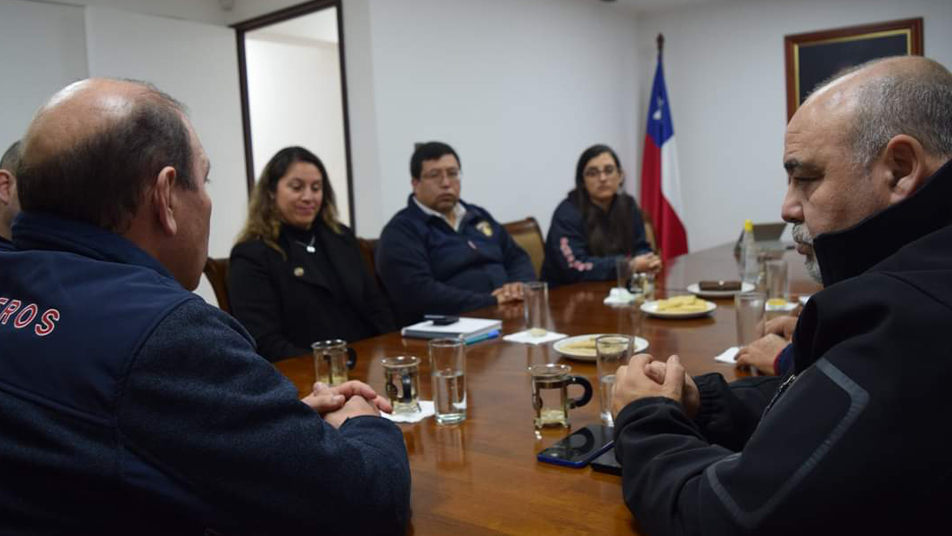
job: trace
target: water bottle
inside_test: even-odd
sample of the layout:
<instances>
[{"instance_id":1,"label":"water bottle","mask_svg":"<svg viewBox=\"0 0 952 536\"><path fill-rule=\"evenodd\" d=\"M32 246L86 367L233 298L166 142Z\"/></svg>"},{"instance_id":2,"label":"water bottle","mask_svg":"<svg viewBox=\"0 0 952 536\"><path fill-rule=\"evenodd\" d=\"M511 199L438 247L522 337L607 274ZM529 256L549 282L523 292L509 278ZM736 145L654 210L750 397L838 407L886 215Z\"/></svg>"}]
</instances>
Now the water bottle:
<instances>
[{"instance_id":1,"label":"water bottle","mask_svg":"<svg viewBox=\"0 0 952 536\"><path fill-rule=\"evenodd\" d=\"M756 286L758 283L760 272L758 256L758 251L754 237L752 220L748 219L744 223L744 231L742 243L743 259L743 281L752 284Z\"/></svg>"}]
</instances>

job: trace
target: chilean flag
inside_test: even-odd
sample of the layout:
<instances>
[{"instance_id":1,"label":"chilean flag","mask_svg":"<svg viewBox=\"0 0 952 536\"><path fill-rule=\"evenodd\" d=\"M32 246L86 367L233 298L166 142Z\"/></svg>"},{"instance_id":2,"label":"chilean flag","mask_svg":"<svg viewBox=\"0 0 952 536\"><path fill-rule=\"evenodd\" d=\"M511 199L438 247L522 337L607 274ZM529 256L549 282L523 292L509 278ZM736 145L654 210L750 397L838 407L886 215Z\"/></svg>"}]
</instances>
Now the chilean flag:
<instances>
[{"instance_id":1,"label":"chilean flag","mask_svg":"<svg viewBox=\"0 0 952 536\"><path fill-rule=\"evenodd\" d=\"M662 60L659 52L657 68L654 79L649 109L643 157L640 200L642 209L650 218L655 228L657 245L664 261L688 252L686 231L679 215L684 213L679 179L676 149L668 98L663 77Z\"/></svg>"}]
</instances>

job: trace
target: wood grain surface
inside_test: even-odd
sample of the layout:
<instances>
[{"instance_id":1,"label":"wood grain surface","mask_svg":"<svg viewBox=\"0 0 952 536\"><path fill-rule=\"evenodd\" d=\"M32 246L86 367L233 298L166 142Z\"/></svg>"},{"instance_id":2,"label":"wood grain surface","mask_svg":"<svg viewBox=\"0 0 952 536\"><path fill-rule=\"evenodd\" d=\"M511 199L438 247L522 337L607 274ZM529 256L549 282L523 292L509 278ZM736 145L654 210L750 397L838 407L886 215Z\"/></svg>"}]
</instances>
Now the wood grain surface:
<instances>
[{"instance_id":1,"label":"wood grain surface","mask_svg":"<svg viewBox=\"0 0 952 536\"><path fill-rule=\"evenodd\" d=\"M548 344L539 347L506 342L499 338L467 346L468 417L460 426L438 426L432 418L413 424L401 424L412 468L412 535L562 534L638 534L637 523L622 501L621 477L595 472L591 468L573 469L536 462L535 454L572 431L563 429L544 430L538 439L534 429L527 365L556 361L572 365L573 372L587 377L597 389L595 364L563 358ZM685 320L647 318L637 307L609 307L602 303L613 282L576 284L549 290L550 329L565 334L623 333L643 337L651 343L647 351L660 360L677 353L690 374L719 372L729 379L747 374L712 358L736 342L735 315L732 298L712 300L718 307L709 317ZM402 338L397 332L353 343L359 357L350 378L363 380L383 394L382 357L412 354L421 358L421 399L431 399L426 341ZM657 283L659 298L684 293L687 285L703 279L738 279L738 268L730 244L680 257L666 266ZM310 355L278 362L276 366L296 384L302 396L308 393L314 380L314 365ZM504 335L524 329L521 303L469 312L466 316L502 318ZM792 294L814 293L819 287L807 278L800 255L787 251ZM572 429L599 422L598 392L587 405L569 412ZM581 388L570 386L572 396Z\"/></svg>"}]
</instances>

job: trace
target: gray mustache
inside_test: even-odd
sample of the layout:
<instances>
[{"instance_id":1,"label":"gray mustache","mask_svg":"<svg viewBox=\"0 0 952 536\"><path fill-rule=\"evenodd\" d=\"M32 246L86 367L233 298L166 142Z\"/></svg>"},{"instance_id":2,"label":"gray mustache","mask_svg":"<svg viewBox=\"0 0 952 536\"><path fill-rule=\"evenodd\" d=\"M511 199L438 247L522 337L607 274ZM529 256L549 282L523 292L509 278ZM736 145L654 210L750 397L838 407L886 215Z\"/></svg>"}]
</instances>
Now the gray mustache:
<instances>
[{"instance_id":1,"label":"gray mustache","mask_svg":"<svg viewBox=\"0 0 952 536\"><path fill-rule=\"evenodd\" d=\"M792 231L792 235L795 241L801 243L812 246L813 242L813 238L803 223L800 224L795 224Z\"/></svg>"}]
</instances>

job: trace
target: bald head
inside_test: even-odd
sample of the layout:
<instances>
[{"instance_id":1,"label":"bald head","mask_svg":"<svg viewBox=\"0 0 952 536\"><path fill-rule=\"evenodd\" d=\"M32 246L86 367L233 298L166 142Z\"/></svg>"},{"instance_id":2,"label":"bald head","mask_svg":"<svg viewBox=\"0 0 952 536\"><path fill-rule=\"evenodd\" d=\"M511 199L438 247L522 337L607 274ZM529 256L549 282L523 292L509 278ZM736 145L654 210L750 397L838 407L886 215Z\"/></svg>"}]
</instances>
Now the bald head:
<instances>
[{"instance_id":1,"label":"bald head","mask_svg":"<svg viewBox=\"0 0 952 536\"><path fill-rule=\"evenodd\" d=\"M56 94L37 112L23 140L18 184L22 209L47 212L64 217L86 221L111 230L119 230L137 210L148 185L164 166L173 166L179 173L177 186L193 190L196 180L191 176L192 162L189 128L181 105L169 96L144 83L109 79L90 79L71 84Z\"/></svg>"},{"instance_id":2,"label":"bald head","mask_svg":"<svg viewBox=\"0 0 952 536\"><path fill-rule=\"evenodd\" d=\"M940 164L952 158L952 73L935 61L919 56L901 56L874 60L853 68L820 85L804 103L805 112L822 115L842 122L845 141L852 149L854 163L868 167L895 135L906 134L918 140L926 152Z\"/></svg>"}]
</instances>

